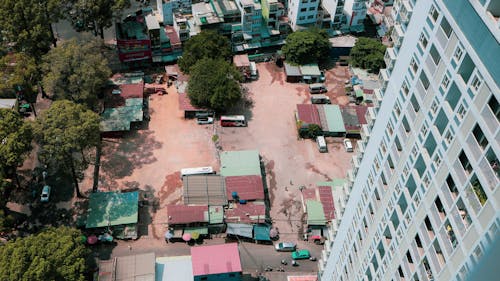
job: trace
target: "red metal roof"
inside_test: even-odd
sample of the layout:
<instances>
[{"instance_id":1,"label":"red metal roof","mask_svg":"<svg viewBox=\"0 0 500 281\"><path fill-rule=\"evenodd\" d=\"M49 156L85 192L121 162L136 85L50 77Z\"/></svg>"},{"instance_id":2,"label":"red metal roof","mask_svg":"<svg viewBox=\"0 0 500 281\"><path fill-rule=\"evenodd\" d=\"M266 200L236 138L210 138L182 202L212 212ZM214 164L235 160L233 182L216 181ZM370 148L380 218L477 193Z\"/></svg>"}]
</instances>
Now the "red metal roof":
<instances>
[{"instance_id":1,"label":"red metal roof","mask_svg":"<svg viewBox=\"0 0 500 281\"><path fill-rule=\"evenodd\" d=\"M239 199L246 200L250 200L265 199L264 192L263 182L261 177L256 175L251 175L249 176L231 176L225 178L226 186L227 197L228 199L232 198L232 192L237 192Z\"/></svg>"},{"instance_id":2,"label":"red metal roof","mask_svg":"<svg viewBox=\"0 0 500 281\"><path fill-rule=\"evenodd\" d=\"M248 203L246 204L236 204L232 209L228 209L224 211L225 222L234 223L240 222L241 223L253 223L264 222L264 218L266 213L265 205L261 204Z\"/></svg>"},{"instance_id":3,"label":"red metal roof","mask_svg":"<svg viewBox=\"0 0 500 281\"><path fill-rule=\"evenodd\" d=\"M135 84L123 84L119 85L120 94L112 94L111 90L107 94L105 105L106 108L113 108L123 106L125 105L125 100L132 98L144 98L144 82Z\"/></svg>"},{"instance_id":4,"label":"red metal roof","mask_svg":"<svg viewBox=\"0 0 500 281\"><path fill-rule=\"evenodd\" d=\"M180 109L186 111L193 111L202 110L200 109L195 107L191 104L187 94L178 94L179 106Z\"/></svg>"},{"instance_id":5,"label":"red metal roof","mask_svg":"<svg viewBox=\"0 0 500 281\"><path fill-rule=\"evenodd\" d=\"M313 104L297 104L297 108L298 116L299 120L307 124L316 124L321 127L321 123L317 107Z\"/></svg>"},{"instance_id":6,"label":"red metal roof","mask_svg":"<svg viewBox=\"0 0 500 281\"><path fill-rule=\"evenodd\" d=\"M321 204L322 203L325 216L325 218L329 221L330 221L335 218L335 211L333 199L332 190L330 186L319 186L318 188L320 200Z\"/></svg>"},{"instance_id":7,"label":"red metal roof","mask_svg":"<svg viewBox=\"0 0 500 281\"><path fill-rule=\"evenodd\" d=\"M172 47L177 47L177 45L181 45L181 41L178 35L173 26L167 25L165 27L166 34L170 40Z\"/></svg>"},{"instance_id":8,"label":"red metal roof","mask_svg":"<svg viewBox=\"0 0 500 281\"><path fill-rule=\"evenodd\" d=\"M198 222L208 222L208 206L196 206L174 205L168 205L167 208L168 221L167 219L168 224L184 224Z\"/></svg>"},{"instance_id":9,"label":"red metal roof","mask_svg":"<svg viewBox=\"0 0 500 281\"><path fill-rule=\"evenodd\" d=\"M241 262L237 243L231 243L227 244L223 244L206 246L195 246L191 248L191 253L193 273L194 276L202 276L216 274L238 272L242 272Z\"/></svg>"},{"instance_id":10,"label":"red metal roof","mask_svg":"<svg viewBox=\"0 0 500 281\"><path fill-rule=\"evenodd\" d=\"M360 124L367 124L366 117L366 113L368 109L368 106L356 106L356 111L358 118Z\"/></svg>"},{"instance_id":11,"label":"red metal roof","mask_svg":"<svg viewBox=\"0 0 500 281\"><path fill-rule=\"evenodd\" d=\"M316 281L318 280L317 276L313 275L309 275L307 276L288 276L288 281Z\"/></svg>"}]
</instances>

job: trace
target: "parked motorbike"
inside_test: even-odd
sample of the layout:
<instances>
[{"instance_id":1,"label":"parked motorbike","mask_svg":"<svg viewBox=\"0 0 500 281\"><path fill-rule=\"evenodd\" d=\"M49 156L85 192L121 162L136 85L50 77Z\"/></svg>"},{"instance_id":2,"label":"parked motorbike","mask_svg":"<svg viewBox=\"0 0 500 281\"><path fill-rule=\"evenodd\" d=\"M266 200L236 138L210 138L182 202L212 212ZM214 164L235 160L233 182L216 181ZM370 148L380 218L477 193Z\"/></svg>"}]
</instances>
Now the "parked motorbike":
<instances>
[{"instance_id":1,"label":"parked motorbike","mask_svg":"<svg viewBox=\"0 0 500 281\"><path fill-rule=\"evenodd\" d=\"M308 259L311 261L315 261L318 259L316 257L312 257L312 256Z\"/></svg>"},{"instance_id":2,"label":"parked motorbike","mask_svg":"<svg viewBox=\"0 0 500 281\"><path fill-rule=\"evenodd\" d=\"M299 266L299 264L294 260L292 260L292 266L297 267L295 266Z\"/></svg>"},{"instance_id":3,"label":"parked motorbike","mask_svg":"<svg viewBox=\"0 0 500 281\"><path fill-rule=\"evenodd\" d=\"M283 265L287 265L288 264L286 260L284 259L282 260L281 261L282 266Z\"/></svg>"}]
</instances>

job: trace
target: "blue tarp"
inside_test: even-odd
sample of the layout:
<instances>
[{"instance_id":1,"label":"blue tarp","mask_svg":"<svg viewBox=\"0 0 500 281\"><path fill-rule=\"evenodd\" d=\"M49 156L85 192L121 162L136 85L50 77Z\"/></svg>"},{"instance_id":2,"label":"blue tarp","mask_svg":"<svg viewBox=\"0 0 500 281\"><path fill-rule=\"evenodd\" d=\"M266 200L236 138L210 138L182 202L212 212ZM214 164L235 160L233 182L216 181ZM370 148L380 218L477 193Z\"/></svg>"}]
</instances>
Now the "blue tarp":
<instances>
[{"instance_id":1,"label":"blue tarp","mask_svg":"<svg viewBox=\"0 0 500 281\"><path fill-rule=\"evenodd\" d=\"M268 241L272 240L270 238L269 232L270 234L270 226L266 225L254 225L254 230L253 228L254 235L254 239L260 241Z\"/></svg>"}]
</instances>

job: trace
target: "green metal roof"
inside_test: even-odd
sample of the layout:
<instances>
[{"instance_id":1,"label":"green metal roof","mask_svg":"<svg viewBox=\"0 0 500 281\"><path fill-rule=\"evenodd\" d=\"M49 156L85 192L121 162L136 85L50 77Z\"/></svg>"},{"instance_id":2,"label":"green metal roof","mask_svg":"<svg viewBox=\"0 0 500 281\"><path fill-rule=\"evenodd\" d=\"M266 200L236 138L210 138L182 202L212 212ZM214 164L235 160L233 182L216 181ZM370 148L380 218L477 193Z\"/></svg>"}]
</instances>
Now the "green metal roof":
<instances>
[{"instance_id":1,"label":"green metal roof","mask_svg":"<svg viewBox=\"0 0 500 281\"><path fill-rule=\"evenodd\" d=\"M259 153L257 150L247 150L245 151L225 151L221 153L220 157L221 161L221 165L220 172L222 176L238 176L253 175L257 175L261 176L261 171Z\"/></svg>"},{"instance_id":2,"label":"green metal roof","mask_svg":"<svg viewBox=\"0 0 500 281\"><path fill-rule=\"evenodd\" d=\"M208 228L206 227L185 227L184 229L184 233L188 233L192 234L192 233L196 232L201 235L207 235L208 233Z\"/></svg>"},{"instance_id":3,"label":"green metal roof","mask_svg":"<svg viewBox=\"0 0 500 281\"><path fill-rule=\"evenodd\" d=\"M321 74L321 73L319 69L318 64L304 64L306 65L301 65L300 68L301 74L304 76L320 76Z\"/></svg>"},{"instance_id":4,"label":"green metal roof","mask_svg":"<svg viewBox=\"0 0 500 281\"><path fill-rule=\"evenodd\" d=\"M340 178L335 178L331 180L333 181L325 182L319 182L315 184L318 186L326 186L337 187L341 187L346 183L346 179Z\"/></svg>"},{"instance_id":5,"label":"green metal roof","mask_svg":"<svg viewBox=\"0 0 500 281\"><path fill-rule=\"evenodd\" d=\"M101 132L122 131L126 131L130 130L130 122L138 122L143 120L143 98L131 98L125 100L125 106L118 107L114 108L106 108L101 115L100 130Z\"/></svg>"},{"instance_id":6,"label":"green metal roof","mask_svg":"<svg viewBox=\"0 0 500 281\"><path fill-rule=\"evenodd\" d=\"M113 192L99 192L91 194L89 200L89 207L87 211L87 215L86 228L93 228L131 224L136 224L138 220L138 202L139 192L134 192L121 193Z\"/></svg>"},{"instance_id":7,"label":"green metal roof","mask_svg":"<svg viewBox=\"0 0 500 281\"><path fill-rule=\"evenodd\" d=\"M254 238L255 240L264 241L270 241L270 227L267 225L254 225L254 230L253 228L254 234Z\"/></svg>"},{"instance_id":8,"label":"green metal roof","mask_svg":"<svg viewBox=\"0 0 500 281\"><path fill-rule=\"evenodd\" d=\"M326 225L326 219L324 213L323 206L320 201L311 200L307 200L306 202L307 218L307 224L310 225Z\"/></svg>"},{"instance_id":9,"label":"green metal roof","mask_svg":"<svg viewBox=\"0 0 500 281\"><path fill-rule=\"evenodd\" d=\"M341 132L345 133L346 131L341 111L339 106L337 105L323 105L324 110L327 122L329 132Z\"/></svg>"},{"instance_id":10,"label":"green metal roof","mask_svg":"<svg viewBox=\"0 0 500 281\"><path fill-rule=\"evenodd\" d=\"M355 90L355 94L357 98L358 97L359 99L359 97L363 97L364 93L363 94L363 90L362 90L358 89L360 90Z\"/></svg>"},{"instance_id":11,"label":"green metal roof","mask_svg":"<svg viewBox=\"0 0 500 281\"><path fill-rule=\"evenodd\" d=\"M209 224L219 224L223 223L224 212L222 206L209 206Z\"/></svg>"}]
</instances>

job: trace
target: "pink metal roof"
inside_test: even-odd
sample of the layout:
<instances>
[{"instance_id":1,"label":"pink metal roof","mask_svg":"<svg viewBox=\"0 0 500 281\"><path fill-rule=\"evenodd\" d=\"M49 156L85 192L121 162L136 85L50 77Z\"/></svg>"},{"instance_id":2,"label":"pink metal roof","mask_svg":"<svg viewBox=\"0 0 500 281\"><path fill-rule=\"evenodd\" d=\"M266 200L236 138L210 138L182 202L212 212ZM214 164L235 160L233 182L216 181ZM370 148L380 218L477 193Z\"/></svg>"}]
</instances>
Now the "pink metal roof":
<instances>
[{"instance_id":1,"label":"pink metal roof","mask_svg":"<svg viewBox=\"0 0 500 281\"><path fill-rule=\"evenodd\" d=\"M330 186L319 186L318 188L320 200L321 204L322 203L325 216L325 218L329 221L330 221L335 218L335 211L333 199L332 190Z\"/></svg>"},{"instance_id":2,"label":"pink metal roof","mask_svg":"<svg viewBox=\"0 0 500 281\"><path fill-rule=\"evenodd\" d=\"M200 109L193 106L190 101L187 95L188 94L178 94L179 106L180 109L186 111L191 111L200 110Z\"/></svg>"},{"instance_id":3,"label":"pink metal roof","mask_svg":"<svg viewBox=\"0 0 500 281\"><path fill-rule=\"evenodd\" d=\"M201 276L215 274L237 272L241 272L242 270L240 257L237 243L228 243L230 244L225 244L205 246L196 246L191 248L191 252L193 272L193 276Z\"/></svg>"},{"instance_id":4,"label":"pink metal roof","mask_svg":"<svg viewBox=\"0 0 500 281\"><path fill-rule=\"evenodd\" d=\"M225 178L227 198L229 199L232 198L232 192L237 192L239 199L246 200L250 200L265 199L264 194L263 182L261 177L256 175L252 175L248 176L231 176Z\"/></svg>"},{"instance_id":5,"label":"pink metal roof","mask_svg":"<svg viewBox=\"0 0 500 281\"><path fill-rule=\"evenodd\" d=\"M167 208L168 221L167 219L168 224L184 224L198 222L208 222L208 206L197 206L175 205L168 205Z\"/></svg>"},{"instance_id":6,"label":"pink metal roof","mask_svg":"<svg viewBox=\"0 0 500 281\"><path fill-rule=\"evenodd\" d=\"M304 201L311 199L312 200L317 200L316 194L316 190L314 189L308 188L310 189L304 189L302 190L302 194Z\"/></svg>"},{"instance_id":7,"label":"pink metal roof","mask_svg":"<svg viewBox=\"0 0 500 281\"><path fill-rule=\"evenodd\" d=\"M119 95L125 99L132 98L143 98L144 94L144 85L141 81L141 83L133 84L123 84L119 86L121 93Z\"/></svg>"},{"instance_id":8,"label":"pink metal roof","mask_svg":"<svg viewBox=\"0 0 500 281\"><path fill-rule=\"evenodd\" d=\"M317 276L313 275L309 275L307 276L288 276L288 281L316 281L318 280Z\"/></svg>"},{"instance_id":9,"label":"pink metal roof","mask_svg":"<svg viewBox=\"0 0 500 281\"><path fill-rule=\"evenodd\" d=\"M261 204L255 204L250 202L246 204L236 204L232 209L228 209L224 211L225 221L231 223L253 223L264 222L265 218L266 210L265 205Z\"/></svg>"},{"instance_id":10,"label":"pink metal roof","mask_svg":"<svg viewBox=\"0 0 500 281\"><path fill-rule=\"evenodd\" d=\"M297 104L297 108L298 116L299 120L307 124L316 124L320 126L321 126L321 123L317 107L313 104Z\"/></svg>"}]
</instances>

